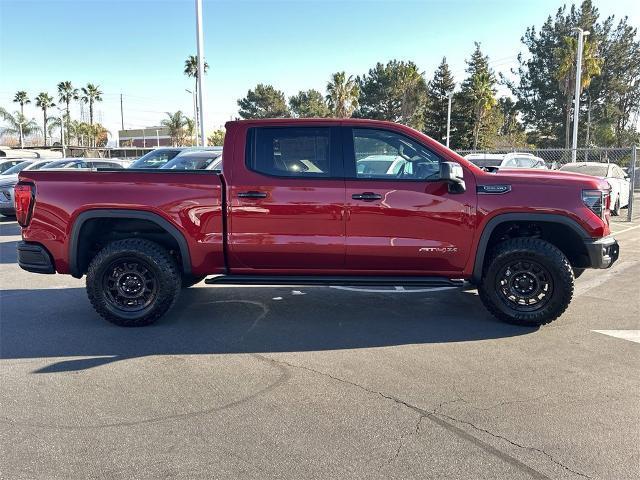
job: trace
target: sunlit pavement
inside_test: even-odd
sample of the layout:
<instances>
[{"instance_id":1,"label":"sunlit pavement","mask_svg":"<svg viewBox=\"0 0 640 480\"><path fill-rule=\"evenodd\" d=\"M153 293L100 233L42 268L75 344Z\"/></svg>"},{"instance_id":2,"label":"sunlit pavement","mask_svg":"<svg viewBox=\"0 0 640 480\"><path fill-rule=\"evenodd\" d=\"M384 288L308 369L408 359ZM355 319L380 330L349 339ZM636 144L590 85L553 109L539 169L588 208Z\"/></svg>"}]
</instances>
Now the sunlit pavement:
<instances>
[{"instance_id":1,"label":"sunlit pavement","mask_svg":"<svg viewBox=\"0 0 640 480\"><path fill-rule=\"evenodd\" d=\"M630 339L640 327L640 227L615 219L613 227L621 244L621 258L610 271L587 271L577 282L575 300L561 320L538 330L501 324L486 313L474 292L449 291L376 293L327 288L216 288L201 286L185 291L175 311L156 325L141 329L120 329L101 320L87 302L83 281L66 276L31 275L17 268L15 246L20 234L16 222L4 220L0 231L0 479L227 478L436 478L508 479L583 478L630 479L640 476L640 345Z\"/></svg>"}]
</instances>

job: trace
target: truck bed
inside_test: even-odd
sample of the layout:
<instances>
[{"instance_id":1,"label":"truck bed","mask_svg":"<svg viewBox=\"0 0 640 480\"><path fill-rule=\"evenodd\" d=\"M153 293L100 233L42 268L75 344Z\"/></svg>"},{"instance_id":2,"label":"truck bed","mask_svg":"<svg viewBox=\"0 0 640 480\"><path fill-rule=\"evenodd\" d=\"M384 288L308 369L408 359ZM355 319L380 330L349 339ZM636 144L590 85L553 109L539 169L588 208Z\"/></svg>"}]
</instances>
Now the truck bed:
<instances>
[{"instance_id":1,"label":"truck bed","mask_svg":"<svg viewBox=\"0 0 640 480\"><path fill-rule=\"evenodd\" d=\"M25 239L36 243L47 239L59 273L70 273L67 248L72 229L79 215L88 210L101 209L112 213L118 210L134 210L156 215L173 225L183 236L188 245L190 256L190 268L193 275L203 275L214 270L224 273L223 236L223 179L217 171L127 170L89 171L56 170L44 171L26 171L20 174L21 181L33 182L36 187L36 207Z\"/></svg>"}]
</instances>

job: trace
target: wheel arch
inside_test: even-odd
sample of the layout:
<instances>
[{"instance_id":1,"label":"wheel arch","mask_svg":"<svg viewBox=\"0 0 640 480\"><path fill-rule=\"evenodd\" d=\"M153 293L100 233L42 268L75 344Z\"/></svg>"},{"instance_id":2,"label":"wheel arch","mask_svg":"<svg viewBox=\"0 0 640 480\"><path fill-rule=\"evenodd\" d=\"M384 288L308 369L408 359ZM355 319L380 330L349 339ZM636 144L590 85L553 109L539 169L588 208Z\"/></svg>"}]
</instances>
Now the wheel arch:
<instances>
[{"instance_id":1,"label":"wheel arch","mask_svg":"<svg viewBox=\"0 0 640 480\"><path fill-rule=\"evenodd\" d=\"M491 246L490 242L493 234L497 232L499 228L507 225L520 223L543 224L558 226L581 240L581 246L584 247L584 241L592 239L585 229L578 223L574 220L564 215L546 213L542 214L532 213L504 213L491 218L485 225L479 240L475 255L475 259L471 279L472 282L477 283L481 280L484 266L484 261Z\"/></svg>"},{"instance_id":2,"label":"wheel arch","mask_svg":"<svg viewBox=\"0 0 640 480\"><path fill-rule=\"evenodd\" d=\"M69 240L69 270L72 276L77 278L81 278L84 272L82 267L81 256L82 239L83 228L91 221L102 219L136 220L150 222L154 224L172 238L179 249L180 255L180 265L184 274L191 274L191 264L189 248L186 239L180 230L172 223L157 213L141 210L117 209L94 209L81 212L76 218L73 224Z\"/></svg>"}]
</instances>

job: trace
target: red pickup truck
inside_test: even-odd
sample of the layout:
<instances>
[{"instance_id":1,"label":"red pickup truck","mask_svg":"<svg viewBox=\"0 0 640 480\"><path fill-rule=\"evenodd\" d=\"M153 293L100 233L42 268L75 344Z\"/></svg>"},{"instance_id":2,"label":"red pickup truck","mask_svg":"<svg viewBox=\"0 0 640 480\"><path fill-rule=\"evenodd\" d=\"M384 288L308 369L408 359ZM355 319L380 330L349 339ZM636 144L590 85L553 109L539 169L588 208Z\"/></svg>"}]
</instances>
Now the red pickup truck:
<instances>
[{"instance_id":1,"label":"red pickup truck","mask_svg":"<svg viewBox=\"0 0 640 480\"><path fill-rule=\"evenodd\" d=\"M206 278L207 284L475 286L484 305L500 320L523 325L542 325L561 316L573 297L574 279L586 268L608 268L618 259L619 248L609 229L609 188L606 182L590 176L540 170L485 172L422 133L395 123L349 119L271 119L228 122L223 154L223 171L130 170L110 171L23 171L15 191L16 212L24 240L18 246L19 265L29 272L85 275L89 299L99 314L119 326L149 325L168 311L177 300L180 290Z\"/></svg>"}]
</instances>

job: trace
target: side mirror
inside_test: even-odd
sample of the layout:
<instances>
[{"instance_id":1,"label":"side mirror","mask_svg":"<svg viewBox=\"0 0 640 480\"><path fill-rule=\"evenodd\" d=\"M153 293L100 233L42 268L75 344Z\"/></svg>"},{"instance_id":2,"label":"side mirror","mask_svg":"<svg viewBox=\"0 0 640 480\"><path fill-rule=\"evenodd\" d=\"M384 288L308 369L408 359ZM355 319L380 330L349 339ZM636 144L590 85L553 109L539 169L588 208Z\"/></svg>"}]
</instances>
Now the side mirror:
<instances>
[{"instance_id":1,"label":"side mirror","mask_svg":"<svg viewBox=\"0 0 640 480\"><path fill-rule=\"evenodd\" d=\"M463 169L458 163L452 162L440 162L440 180L444 181L448 183L450 193L462 193L467 189L463 177Z\"/></svg>"}]
</instances>

